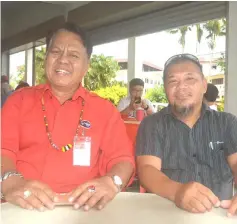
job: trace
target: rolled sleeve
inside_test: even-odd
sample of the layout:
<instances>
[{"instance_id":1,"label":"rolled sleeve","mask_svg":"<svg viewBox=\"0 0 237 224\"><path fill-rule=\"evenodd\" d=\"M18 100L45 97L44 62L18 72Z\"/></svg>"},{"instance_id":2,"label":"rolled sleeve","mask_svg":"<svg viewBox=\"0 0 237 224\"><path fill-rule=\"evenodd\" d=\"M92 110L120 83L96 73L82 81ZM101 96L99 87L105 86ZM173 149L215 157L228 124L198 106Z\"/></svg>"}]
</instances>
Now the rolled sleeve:
<instances>
[{"instance_id":1,"label":"rolled sleeve","mask_svg":"<svg viewBox=\"0 0 237 224\"><path fill-rule=\"evenodd\" d=\"M117 108L119 112L124 111L122 110L126 109L126 106L127 108L130 103L126 98L124 98L120 100L118 104Z\"/></svg>"},{"instance_id":2,"label":"rolled sleeve","mask_svg":"<svg viewBox=\"0 0 237 224\"><path fill-rule=\"evenodd\" d=\"M2 156L6 156L13 160L15 163L16 159L16 155L19 150L19 128L20 114L20 110L21 98L20 93L14 93L10 96L9 96L3 107L1 111L1 154Z\"/></svg>"},{"instance_id":3,"label":"rolled sleeve","mask_svg":"<svg viewBox=\"0 0 237 224\"><path fill-rule=\"evenodd\" d=\"M149 107L150 108L151 108L153 113L155 113L156 112L154 107L151 101L147 99L146 98L147 104Z\"/></svg>"},{"instance_id":4,"label":"rolled sleeve","mask_svg":"<svg viewBox=\"0 0 237 224\"><path fill-rule=\"evenodd\" d=\"M156 123L154 115L152 115L144 119L139 127L138 133L136 139L136 156L149 155L156 156L162 159L163 155L162 146L161 148L162 143L161 139L162 139L158 131L158 126L157 128Z\"/></svg>"},{"instance_id":5,"label":"rolled sleeve","mask_svg":"<svg viewBox=\"0 0 237 224\"><path fill-rule=\"evenodd\" d=\"M225 133L226 133L225 139L224 143L225 141L224 149L225 147L225 155L228 156L229 156L237 152L237 117L231 114L228 114L227 117L227 129Z\"/></svg>"},{"instance_id":6,"label":"rolled sleeve","mask_svg":"<svg viewBox=\"0 0 237 224\"><path fill-rule=\"evenodd\" d=\"M115 107L112 107L109 114L110 114L110 118L107 123L104 130L101 145L100 147L102 151L102 163L106 173L115 165L121 162L130 162L134 168L135 171L135 165L134 150L132 145L127 135L125 126L123 121L119 113L116 109Z\"/></svg>"}]
</instances>

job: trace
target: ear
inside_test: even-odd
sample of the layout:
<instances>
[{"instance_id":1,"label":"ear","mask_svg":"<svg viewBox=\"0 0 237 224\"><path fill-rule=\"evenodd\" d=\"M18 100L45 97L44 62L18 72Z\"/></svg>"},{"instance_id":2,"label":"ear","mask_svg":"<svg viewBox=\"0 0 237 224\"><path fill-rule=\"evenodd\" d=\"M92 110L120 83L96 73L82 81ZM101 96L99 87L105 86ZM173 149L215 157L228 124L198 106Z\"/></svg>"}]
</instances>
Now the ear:
<instances>
[{"instance_id":1,"label":"ear","mask_svg":"<svg viewBox=\"0 0 237 224\"><path fill-rule=\"evenodd\" d=\"M208 86L207 81L204 77L203 80L203 94L205 94L207 90L207 84Z\"/></svg>"},{"instance_id":2,"label":"ear","mask_svg":"<svg viewBox=\"0 0 237 224\"><path fill-rule=\"evenodd\" d=\"M90 65L90 59L87 59L86 65L84 67L84 72L82 73L84 73L83 77L86 75L89 69Z\"/></svg>"}]
</instances>

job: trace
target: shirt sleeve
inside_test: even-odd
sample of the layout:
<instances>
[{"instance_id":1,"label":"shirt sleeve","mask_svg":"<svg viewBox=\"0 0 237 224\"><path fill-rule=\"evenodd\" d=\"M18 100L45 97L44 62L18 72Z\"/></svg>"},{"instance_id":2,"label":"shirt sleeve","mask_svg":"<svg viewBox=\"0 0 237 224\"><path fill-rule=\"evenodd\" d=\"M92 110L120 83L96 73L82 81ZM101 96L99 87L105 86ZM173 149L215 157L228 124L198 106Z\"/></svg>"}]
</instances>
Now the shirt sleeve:
<instances>
[{"instance_id":1,"label":"shirt sleeve","mask_svg":"<svg viewBox=\"0 0 237 224\"><path fill-rule=\"evenodd\" d=\"M135 166L134 149L131 142L128 137L124 123L119 113L114 106L111 105L111 109L109 109L110 113L109 111L108 117L110 117L104 129L104 131L100 147L102 151L102 166L106 169L102 169L107 173L113 166L120 162L122 162L127 161L131 163L134 168L134 172L135 170ZM103 175L106 173L101 173Z\"/></svg>"},{"instance_id":2,"label":"shirt sleeve","mask_svg":"<svg viewBox=\"0 0 237 224\"><path fill-rule=\"evenodd\" d=\"M151 115L147 117L141 122L136 139L136 156L149 155L156 156L160 158L161 159L163 158L162 141L162 137L159 133L157 128L157 124L154 115Z\"/></svg>"},{"instance_id":3,"label":"shirt sleeve","mask_svg":"<svg viewBox=\"0 0 237 224\"><path fill-rule=\"evenodd\" d=\"M119 111L120 112L124 110L128 105L126 102L126 99L124 98L120 100L118 104L117 108Z\"/></svg>"},{"instance_id":4,"label":"shirt sleeve","mask_svg":"<svg viewBox=\"0 0 237 224\"><path fill-rule=\"evenodd\" d=\"M147 104L149 107L150 108L151 108L153 113L155 113L156 112L154 107L151 101L147 99L145 100L147 100Z\"/></svg>"},{"instance_id":5,"label":"shirt sleeve","mask_svg":"<svg viewBox=\"0 0 237 224\"><path fill-rule=\"evenodd\" d=\"M20 106L22 101L21 94L19 93L13 93L13 94L9 96L4 105L1 111L1 150L2 148L1 154L10 158L15 162L16 160L16 154L19 150L19 132L20 112Z\"/></svg>"},{"instance_id":6,"label":"shirt sleeve","mask_svg":"<svg viewBox=\"0 0 237 224\"><path fill-rule=\"evenodd\" d=\"M231 154L237 153L237 117L231 114L228 114L227 117L227 126L226 135L224 141L225 155L228 156L233 155Z\"/></svg>"}]
</instances>

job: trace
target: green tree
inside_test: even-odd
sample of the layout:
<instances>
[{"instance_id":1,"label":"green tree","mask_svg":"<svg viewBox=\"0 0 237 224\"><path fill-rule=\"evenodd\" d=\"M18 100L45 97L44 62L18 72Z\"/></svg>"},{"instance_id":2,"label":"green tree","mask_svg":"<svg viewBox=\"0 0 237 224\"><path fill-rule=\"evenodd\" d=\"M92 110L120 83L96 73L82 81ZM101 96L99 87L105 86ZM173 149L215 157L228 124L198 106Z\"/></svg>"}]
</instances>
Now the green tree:
<instances>
[{"instance_id":1,"label":"green tree","mask_svg":"<svg viewBox=\"0 0 237 224\"><path fill-rule=\"evenodd\" d=\"M196 47L196 53L198 53L200 44L203 36L203 28L201 24L197 24L195 25L196 29L196 36L197 40Z\"/></svg>"},{"instance_id":2,"label":"green tree","mask_svg":"<svg viewBox=\"0 0 237 224\"><path fill-rule=\"evenodd\" d=\"M217 103L217 107L218 111L222 111L223 113L224 109L224 97L222 98L221 99L219 103Z\"/></svg>"},{"instance_id":3,"label":"green tree","mask_svg":"<svg viewBox=\"0 0 237 224\"><path fill-rule=\"evenodd\" d=\"M191 31L191 27L189 26L184 26L176 29L174 29L167 31L171 34L175 34L179 33L180 35L180 37L178 41L179 43L182 47L182 52L184 52L186 41L186 35L188 31Z\"/></svg>"},{"instance_id":4,"label":"green tree","mask_svg":"<svg viewBox=\"0 0 237 224\"><path fill-rule=\"evenodd\" d=\"M10 77L10 84L15 90L16 86L20 83L19 82L25 79L25 65L21 65L17 67L17 72L16 76L12 77Z\"/></svg>"},{"instance_id":5,"label":"green tree","mask_svg":"<svg viewBox=\"0 0 237 224\"><path fill-rule=\"evenodd\" d=\"M225 31L224 24L222 24L221 20L215 19L216 20L211 20L206 22L203 27L208 32L208 36L207 34L206 38L208 41L208 46L213 53L214 48L215 50L216 44L216 38L217 36L221 36L225 35Z\"/></svg>"},{"instance_id":6,"label":"green tree","mask_svg":"<svg viewBox=\"0 0 237 224\"><path fill-rule=\"evenodd\" d=\"M217 62L217 65L221 70L222 71L225 73L226 67L225 59L225 55L226 54L222 53L220 58L218 58L216 62Z\"/></svg>"},{"instance_id":7,"label":"green tree","mask_svg":"<svg viewBox=\"0 0 237 224\"><path fill-rule=\"evenodd\" d=\"M36 85L45 83L46 82L46 78L44 66L45 59L46 53L46 47L43 47L43 46L39 49L35 49L35 71L36 81L35 79Z\"/></svg>"},{"instance_id":8,"label":"green tree","mask_svg":"<svg viewBox=\"0 0 237 224\"><path fill-rule=\"evenodd\" d=\"M148 90L145 96L148 99L152 102L163 103L168 103L168 101L166 97L165 91L163 86L156 86L155 88L151 89Z\"/></svg>"},{"instance_id":9,"label":"green tree","mask_svg":"<svg viewBox=\"0 0 237 224\"><path fill-rule=\"evenodd\" d=\"M96 93L101 97L106 99L113 103L117 107L119 100L127 95L127 89L126 87L122 87L119 85L113 85L108 87L97 89L99 90L93 91Z\"/></svg>"},{"instance_id":10,"label":"green tree","mask_svg":"<svg viewBox=\"0 0 237 224\"><path fill-rule=\"evenodd\" d=\"M116 60L115 60L111 57L107 57L103 55L93 55L91 59L90 66L90 67L87 74L84 79L84 85L87 89L92 91L107 87L112 86L117 72L120 68Z\"/></svg>"}]
</instances>

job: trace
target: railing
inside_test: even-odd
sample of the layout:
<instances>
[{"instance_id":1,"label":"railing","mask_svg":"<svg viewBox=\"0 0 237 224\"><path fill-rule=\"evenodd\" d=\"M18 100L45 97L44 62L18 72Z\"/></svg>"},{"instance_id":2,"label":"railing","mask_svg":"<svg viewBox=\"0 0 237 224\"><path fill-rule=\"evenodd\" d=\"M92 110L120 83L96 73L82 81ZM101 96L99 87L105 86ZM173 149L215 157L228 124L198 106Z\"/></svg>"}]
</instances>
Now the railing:
<instances>
[{"instance_id":1,"label":"railing","mask_svg":"<svg viewBox=\"0 0 237 224\"><path fill-rule=\"evenodd\" d=\"M161 109L168 106L168 103L156 103L152 102L153 107L154 107L156 112L160 111Z\"/></svg>"}]
</instances>

